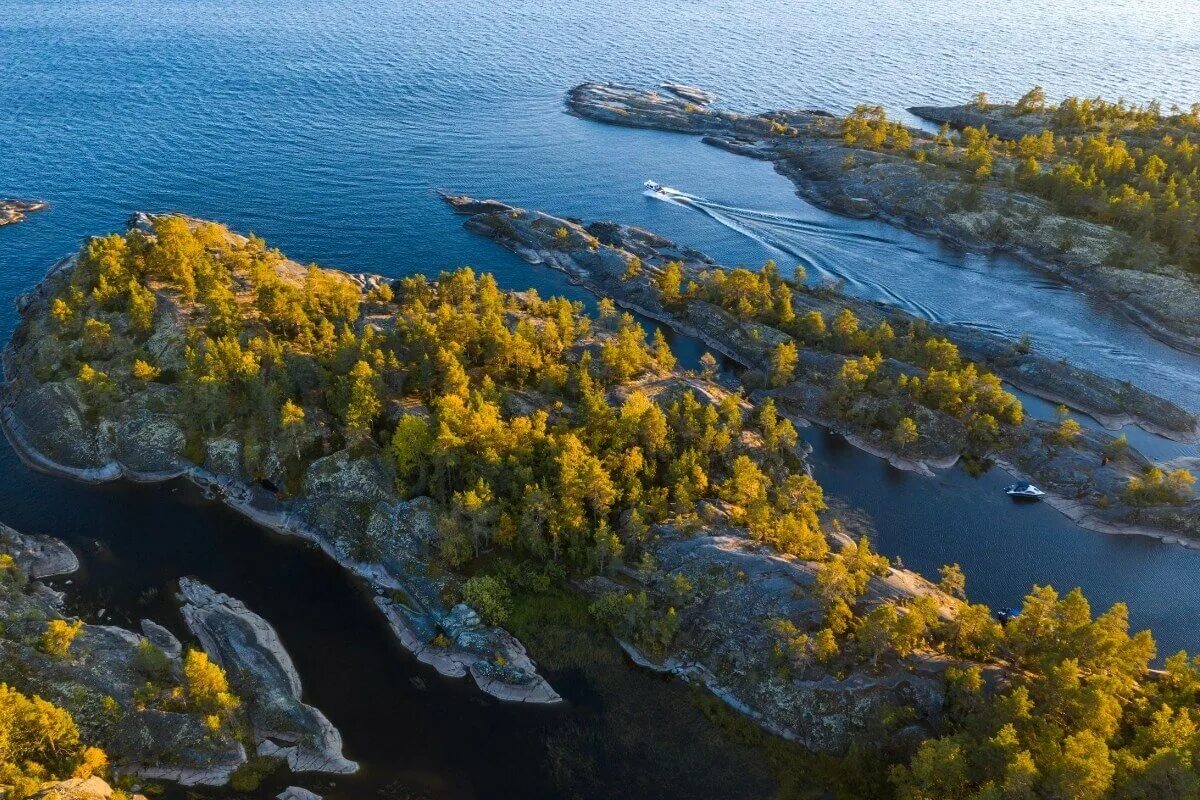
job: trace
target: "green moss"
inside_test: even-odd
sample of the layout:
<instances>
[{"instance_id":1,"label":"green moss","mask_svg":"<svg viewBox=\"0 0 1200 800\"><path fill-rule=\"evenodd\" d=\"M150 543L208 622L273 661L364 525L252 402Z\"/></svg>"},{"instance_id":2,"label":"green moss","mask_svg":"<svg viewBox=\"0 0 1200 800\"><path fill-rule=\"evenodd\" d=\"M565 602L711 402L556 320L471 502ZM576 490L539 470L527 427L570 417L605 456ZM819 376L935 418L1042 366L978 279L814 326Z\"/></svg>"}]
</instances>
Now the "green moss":
<instances>
[{"instance_id":1,"label":"green moss","mask_svg":"<svg viewBox=\"0 0 1200 800\"><path fill-rule=\"evenodd\" d=\"M258 789L264 780L276 771L283 762L279 759L263 756L254 756L232 773L230 780L230 787L234 790L240 792L252 792Z\"/></svg>"}]
</instances>

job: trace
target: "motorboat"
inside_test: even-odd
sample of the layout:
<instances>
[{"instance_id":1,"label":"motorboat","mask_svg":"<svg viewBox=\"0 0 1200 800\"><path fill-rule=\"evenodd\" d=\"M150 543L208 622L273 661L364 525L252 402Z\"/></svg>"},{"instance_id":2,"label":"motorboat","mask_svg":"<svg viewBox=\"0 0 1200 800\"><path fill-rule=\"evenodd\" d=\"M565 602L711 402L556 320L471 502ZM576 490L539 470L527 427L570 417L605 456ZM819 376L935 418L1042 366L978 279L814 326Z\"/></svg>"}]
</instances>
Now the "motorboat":
<instances>
[{"instance_id":1,"label":"motorboat","mask_svg":"<svg viewBox=\"0 0 1200 800\"><path fill-rule=\"evenodd\" d=\"M1025 482L1018 482L1005 487L1005 493L1010 496L1020 498L1028 498L1035 499L1043 497L1046 493L1031 483Z\"/></svg>"},{"instance_id":2,"label":"motorboat","mask_svg":"<svg viewBox=\"0 0 1200 800\"><path fill-rule=\"evenodd\" d=\"M644 183L644 187L654 192L659 193L663 193L664 187L660 184L652 180L646 180Z\"/></svg>"}]
</instances>

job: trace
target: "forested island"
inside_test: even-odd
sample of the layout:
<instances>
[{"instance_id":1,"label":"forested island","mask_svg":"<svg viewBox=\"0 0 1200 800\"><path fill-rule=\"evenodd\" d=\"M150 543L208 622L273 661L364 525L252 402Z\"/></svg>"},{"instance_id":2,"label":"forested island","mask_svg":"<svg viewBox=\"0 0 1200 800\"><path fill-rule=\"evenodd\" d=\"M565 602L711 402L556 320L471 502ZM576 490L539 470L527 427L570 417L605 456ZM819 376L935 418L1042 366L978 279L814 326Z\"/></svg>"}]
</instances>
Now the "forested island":
<instances>
[{"instance_id":1,"label":"forested island","mask_svg":"<svg viewBox=\"0 0 1200 800\"><path fill-rule=\"evenodd\" d=\"M1197 419L1171 403L1125 384L1036 353L1026 343L965 326L930 323L889 305L852 298L826 285L808 285L801 269L786 279L772 261L757 271L719 266L704 254L641 229L610 222L582 223L489 201L447 195L447 202L468 217L467 227L506 246L531 261L562 270L593 292L706 341L710 346L747 368L739 380L758 398L765 398L794 420L814 422L843 431L852 443L901 467L925 471L964 459L970 469L981 469L994 459L1019 476L1030 476L1056 495L1051 502L1081 524L1098 530L1140 532L1167 538L1199 536L1200 502L1193 495L1194 477L1186 469L1162 469L1142 457L1125 439L1083 429L1069 414L1069 407L1116 425L1129 421L1189 442L1197 439ZM1002 388L1003 380L1064 405L1057 423L1027 418L1017 398Z\"/></svg>"},{"instance_id":2,"label":"forested island","mask_svg":"<svg viewBox=\"0 0 1200 800\"><path fill-rule=\"evenodd\" d=\"M589 227L497 204L464 203L473 227L531 255L560 254L557 265L604 263L666 320L686 316L710 343L751 367L737 380L679 368L667 343L605 301L594 318L569 301L500 290L492 276L467 270L394 280L298 265L259 239L181 216L136 216L128 232L91 239L20 300L21 322L5 355L3 424L10 441L33 466L86 481L190 479L213 490L227 505L276 530L306 537L368 582L402 643L445 674L471 675L481 689L506 700L547 703L560 700L508 627L585 597L587 610L570 624L611 634L638 663L696 682L779 738L761 738L787 786L819 760L832 786L864 796L913 800L1016 797L1143 798L1196 794L1200 664L1181 652L1152 672L1155 646L1148 632L1130 634L1123 604L1095 617L1082 593L1034 587L1016 618L1001 626L988 608L968 602L963 570L947 564L934 583L888 562L838 520L807 468L788 406L865 429L890 420L878 446L916 461L946 454L985 457L1015 436L1057 437L1052 447L1073 453L1086 436L1066 422L1036 430L989 366L964 356L943 333L857 311L783 279L776 271L724 270L645 232ZM101 724L67 701L100 694L56 689L68 667L102 634L149 653L138 638L64 619L27 582L13 555L4 562L4 624L5 692L44 713L0 718L0 782L19 798L40 792L44 782L106 771ZM236 698L213 662L146 631L164 657L119 655L129 697L151 685L144 707L193 719L234 748L255 724L254 697ZM244 605L184 580L185 619L213 658L236 661L234 639L273 648ZM1174 506L1147 474L1122 486L1154 508ZM41 718L80 735L70 749L50 745ZM296 741L333 741L319 725Z\"/></svg>"},{"instance_id":3,"label":"forested island","mask_svg":"<svg viewBox=\"0 0 1200 800\"><path fill-rule=\"evenodd\" d=\"M699 134L710 144L770 162L795 184L799 194L817 205L848 215L874 217L975 250L1008 252L1096 295L1169 345L1194 352L1200 350L1200 187L1195 174L1200 165L1200 120L1196 106L1184 111L1073 97L1052 106L1041 89L1034 89L1014 105L994 104L982 94L965 107L912 109L913 113L945 124L936 135L890 120L882 106L861 105L844 118L820 111L773 111L748 116L715 108L708 96L585 82L567 93L570 112L605 123Z\"/></svg>"}]
</instances>

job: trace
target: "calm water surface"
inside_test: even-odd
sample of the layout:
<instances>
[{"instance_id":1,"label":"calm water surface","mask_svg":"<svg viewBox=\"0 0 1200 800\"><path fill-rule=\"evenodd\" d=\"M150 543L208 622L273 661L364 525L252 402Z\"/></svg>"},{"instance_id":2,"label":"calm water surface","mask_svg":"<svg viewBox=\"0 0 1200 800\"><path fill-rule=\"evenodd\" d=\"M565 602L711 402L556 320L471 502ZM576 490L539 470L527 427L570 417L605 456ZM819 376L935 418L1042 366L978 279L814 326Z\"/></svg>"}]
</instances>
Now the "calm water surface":
<instances>
[{"instance_id":1,"label":"calm water surface","mask_svg":"<svg viewBox=\"0 0 1200 800\"><path fill-rule=\"evenodd\" d=\"M534 268L466 232L435 196L442 187L577 216L634 222L708 251L726 263L758 264L768 257L846 279L848 291L900 303L919 314L1032 334L1037 347L1157 391L1191 408L1200 407L1200 360L1170 351L1106 310L1009 260L966 255L874 223L843 220L803 204L769 166L720 152L688 137L602 127L562 113L561 93L579 80L688 81L714 88L731 108L820 107L841 112L864 100L897 110L916 103L957 101L983 87L997 97L1015 98L1036 81L1056 96L1078 93L1189 103L1200 99L1200 17L1193 2L964 2L948 8L882 0L869 8L844 0L817 2L481 2L248 2L9 0L0 14L0 195L48 198L54 209L0 231L0 338L16 324L12 300L85 235L117 229L132 210L180 210L256 232L298 259L397 276L469 265L495 272L504 285L587 299L555 272ZM306 549L269 536L174 487L84 487L29 472L5 449L0 457L0 519L19 528L65 536L83 550L87 571L74 582L90 603L124 619L149 614L172 621L171 583L192 573L241 598L277 626L296 661L308 695L344 731L347 754L365 765L355 796L397 779L436 797L554 797L544 752L546 729L578 710L538 711L502 707L427 674L395 646L362 591L331 564ZM1083 587L1098 606L1126 599L1135 625L1152 627L1164 651L1200 647L1200 554L1150 541L1083 532L1045 506L1012 506L999 492L1005 476L948 472L931 479L901 473L817 429L806 429L817 475L830 493L869 514L882 549L928 574L946 562L962 562L977 600L1013 605L1033 583ZM649 200L638 190L648 176L706 199L709 214ZM1163 458L1195 452L1142 437ZM676 341L695 358L696 343Z\"/></svg>"}]
</instances>

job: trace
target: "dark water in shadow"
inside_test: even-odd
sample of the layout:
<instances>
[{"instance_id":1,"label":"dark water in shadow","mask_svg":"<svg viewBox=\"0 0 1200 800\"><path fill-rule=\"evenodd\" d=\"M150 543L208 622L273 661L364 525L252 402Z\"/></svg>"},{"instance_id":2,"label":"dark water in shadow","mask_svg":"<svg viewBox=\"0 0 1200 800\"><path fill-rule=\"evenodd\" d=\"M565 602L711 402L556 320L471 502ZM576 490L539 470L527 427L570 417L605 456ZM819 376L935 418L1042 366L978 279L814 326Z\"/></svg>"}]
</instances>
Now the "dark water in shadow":
<instances>
[{"instance_id":1,"label":"dark water in shadow","mask_svg":"<svg viewBox=\"0 0 1200 800\"><path fill-rule=\"evenodd\" d=\"M464 231L433 190L442 187L579 217L637 223L733 264L796 259L846 277L852 290L893 298L935 318L984 321L998 280L1021 284L990 323L1033 331L1046 352L1083 358L1195 407L1196 363L1148 346L1142 333L1017 265L957 253L914 237L821 214L800 201L770 166L715 150L690 137L608 128L564 115L561 92L582 79L687 80L713 87L731 107L821 106L842 111L863 100L901 106L958 100L981 88L1013 98L1038 81L1052 92L1191 102L1200 76L1193 45L1200 36L1200 17L1168 0L998 4L969 0L947 15L889 0L867 14L848 2L614 3L463 2L132 0L11 0L0 15L0 194L46 198L54 208L0 232L0 338L7 338L17 319L11 301L86 235L118 229L134 210L179 210L256 232L299 260L395 276L470 265L496 273L502 286L591 300L557 273L534 267ZM442 681L397 648L364 591L327 559L295 542L271 536L181 489L118 485L87 487L31 473L5 447L0 455L0 519L20 529L65 537L83 551L87 574L72 581L84 605L128 621L140 615L173 620L172 583L188 573L240 598L279 629L313 702L344 732L347 754L363 763L363 775L329 792L326 779L300 780L331 797L363 797L396 779L436 797L554 797L545 744L570 725L586 728L607 713L614 697L573 673L555 681L573 705L559 710L512 708L488 702L466 685ZM1098 606L1127 599L1135 627L1151 626L1165 651L1200 645L1200 554L1148 540L1083 532L1045 506L1013 506L999 492L1001 474L973 479L954 469L931 479L902 473L816 429L808 429L816 475L831 494L869 514L882 550L929 574L945 562L962 562L975 598L1010 606L1035 582L1082 586ZM641 196L646 177L740 209L765 209L800 222L759 229L767 246L704 216ZM679 796L667 766L634 760L604 765L613 782L595 797L648 796L628 773L641 768L664 781L662 796ZM675 724L668 715L642 724L649 742ZM685 366L703 351L696 343L675 336ZM726 782L713 781L707 796L730 797ZM1174 446L1145 439L1167 458Z\"/></svg>"}]
</instances>

